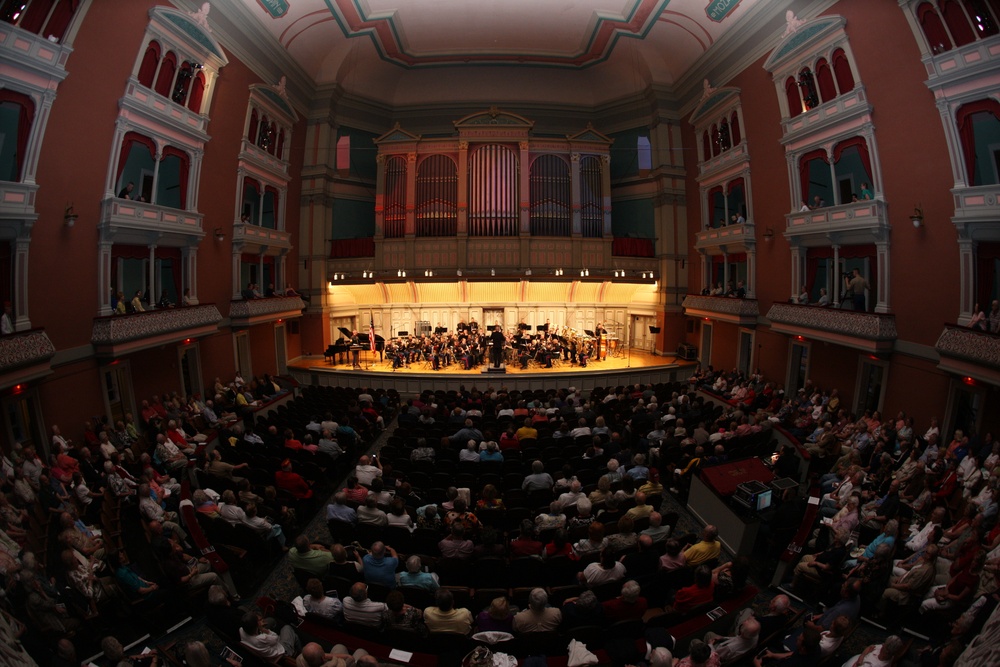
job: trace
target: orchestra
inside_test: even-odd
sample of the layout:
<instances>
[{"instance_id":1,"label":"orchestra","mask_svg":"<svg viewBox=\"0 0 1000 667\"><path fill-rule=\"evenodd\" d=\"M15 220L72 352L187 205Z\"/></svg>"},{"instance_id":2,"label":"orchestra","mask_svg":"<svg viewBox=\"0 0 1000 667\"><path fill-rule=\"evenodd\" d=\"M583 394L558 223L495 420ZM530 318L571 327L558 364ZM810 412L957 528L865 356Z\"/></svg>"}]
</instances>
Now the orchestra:
<instances>
[{"instance_id":1,"label":"orchestra","mask_svg":"<svg viewBox=\"0 0 1000 667\"><path fill-rule=\"evenodd\" d=\"M585 367L589 361L594 362L596 341L593 337L566 327L550 327L533 334L525 327L504 332L500 326L492 327L493 331L481 332L473 319L470 324L459 323L456 332L395 337L386 342L385 352L394 369L420 364L432 370L439 370L457 363L464 370L470 370L486 363L487 359L496 363L491 353L495 348L500 362L518 365L522 370L530 367L551 368L560 361Z\"/></svg>"}]
</instances>

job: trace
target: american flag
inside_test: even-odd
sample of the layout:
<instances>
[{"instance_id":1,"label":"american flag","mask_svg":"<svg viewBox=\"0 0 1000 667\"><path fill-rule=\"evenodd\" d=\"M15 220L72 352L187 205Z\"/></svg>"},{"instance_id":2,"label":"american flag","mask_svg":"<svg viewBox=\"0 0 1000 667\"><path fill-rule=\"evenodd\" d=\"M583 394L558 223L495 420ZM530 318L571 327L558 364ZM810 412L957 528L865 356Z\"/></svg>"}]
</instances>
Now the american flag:
<instances>
[{"instance_id":1,"label":"american flag","mask_svg":"<svg viewBox=\"0 0 1000 667\"><path fill-rule=\"evenodd\" d=\"M373 316L370 316L370 325L369 332L370 350L374 353L376 350L376 345L374 324L373 320Z\"/></svg>"}]
</instances>

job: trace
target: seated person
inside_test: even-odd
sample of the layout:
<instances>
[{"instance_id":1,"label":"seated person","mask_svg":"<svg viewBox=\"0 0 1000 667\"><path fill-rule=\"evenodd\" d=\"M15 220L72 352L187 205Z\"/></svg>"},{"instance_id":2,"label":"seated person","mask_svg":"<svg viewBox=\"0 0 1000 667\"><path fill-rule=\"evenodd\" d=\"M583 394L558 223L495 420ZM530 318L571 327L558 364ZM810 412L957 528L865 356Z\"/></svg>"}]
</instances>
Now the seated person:
<instances>
[{"instance_id":1,"label":"seated person","mask_svg":"<svg viewBox=\"0 0 1000 667\"><path fill-rule=\"evenodd\" d=\"M713 600L714 596L714 586L711 569L706 565L700 565L695 570L695 580L693 585L678 590L672 603L668 609L681 613L686 613L699 606Z\"/></svg>"},{"instance_id":2,"label":"seated person","mask_svg":"<svg viewBox=\"0 0 1000 667\"><path fill-rule=\"evenodd\" d=\"M303 603L307 611L333 621L339 620L342 612L342 604L335 590L329 592L333 595L328 595L324 589L321 580L317 578L309 578L306 587L307 595L303 597Z\"/></svg>"},{"instance_id":3,"label":"seated person","mask_svg":"<svg viewBox=\"0 0 1000 667\"><path fill-rule=\"evenodd\" d=\"M266 660L276 661L285 656L293 658L301 652L302 647L294 628L289 625L283 626L278 634L266 628L264 619L255 612L251 611L244 615L239 634L241 643L251 649L260 657Z\"/></svg>"},{"instance_id":4,"label":"seated person","mask_svg":"<svg viewBox=\"0 0 1000 667\"><path fill-rule=\"evenodd\" d=\"M544 588L534 588L529 595L528 607L514 616L513 625L514 631L518 633L548 632L557 630L562 620L562 615L559 609L548 606L548 595Z\"/></svg>"},{"instance_id":5,"label":"seated person","mask_svg":"<svg viewBox=\"0 0 1000 667\"><path fill-rule=\"evenodd\" d=\"M463 608L455 609L453 593L449 590L444 588L439 588L435 593L435 606L427 607L424 611L424 622L430 632L449 632L466 635L471 633L473 619L470 610Z\"/></svg>"}]
</instances>

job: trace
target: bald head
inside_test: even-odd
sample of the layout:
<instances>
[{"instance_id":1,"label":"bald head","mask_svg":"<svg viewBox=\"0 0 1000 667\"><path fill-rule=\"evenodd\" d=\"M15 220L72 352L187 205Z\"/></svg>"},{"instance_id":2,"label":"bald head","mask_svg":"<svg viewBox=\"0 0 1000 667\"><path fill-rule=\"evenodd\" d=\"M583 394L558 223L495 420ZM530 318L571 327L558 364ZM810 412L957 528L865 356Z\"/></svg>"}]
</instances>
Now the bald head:
<instances>
[{"instance_id":1,"label":"bald head","mask_svg":"<svg viewBox=\"0 0 1000 667\"><path fill-rule=\"evenodd\" d=\"M303 661L310 667L321 667L325 661L325 652L319 644L314 642L310 642L303 647L301 654Z\"/></svg>"},{"instance_id":2,"label":"bald head","mask_svg":"<svg viewBox=\"0 0 1000 667\"><path fill-rule=\"evenodd\" d=\"M739 633L742 638L747 639L754 639L759 635L761 628L760 623L752 616L741 625Z\"/></svg>"}]
</instances>

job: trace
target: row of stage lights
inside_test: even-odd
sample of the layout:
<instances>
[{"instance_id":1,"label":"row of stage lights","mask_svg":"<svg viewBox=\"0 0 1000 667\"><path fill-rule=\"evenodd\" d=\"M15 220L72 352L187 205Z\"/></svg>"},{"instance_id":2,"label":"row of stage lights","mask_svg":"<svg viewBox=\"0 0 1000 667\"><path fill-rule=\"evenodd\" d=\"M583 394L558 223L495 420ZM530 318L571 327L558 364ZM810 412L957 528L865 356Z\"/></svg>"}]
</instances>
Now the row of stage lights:
<instances>
[{"instance_id":1,"label":"row of stage lights","mask_svg":"<svg viewBox=\"0 0 1000 667\"><path fill-rule=\"evenodd\" d=\"M486 274L473 270L456 269L457 277L482 275ZM640 272L633 272L631 276L638 276L645 280L654 279L656 273L652 271L644 271ZM348 279L348 274L341 272L335 272L332 277L331 284L335 281L344 281ZM613 278L624 278L629 277L629 273L623 269L614 269ZM375 271L371 270L363 270L361 278L367 280L376 278ZM396 278L406 278L408 272L404 269L397 269ZM435 270L427 269L422 273L425 278L435 277ZM588 268L578 270L581 278L590 277L590 272ZM553 276L560 277L565 275L565 269L560 268L553 271ZM533 275L531 268L525 270L524 274L527 278ZM491 268L488 274L492 277L496 277L496 268Z\"/></svg>"}]
</instances>

